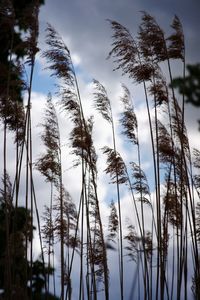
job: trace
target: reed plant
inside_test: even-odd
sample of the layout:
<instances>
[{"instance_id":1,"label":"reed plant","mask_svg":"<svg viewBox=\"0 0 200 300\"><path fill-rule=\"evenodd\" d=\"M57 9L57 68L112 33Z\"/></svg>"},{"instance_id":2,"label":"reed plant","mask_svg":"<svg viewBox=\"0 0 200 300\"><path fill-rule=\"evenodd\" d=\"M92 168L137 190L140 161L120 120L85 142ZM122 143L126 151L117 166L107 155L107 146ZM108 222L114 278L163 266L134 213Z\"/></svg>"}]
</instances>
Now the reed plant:
<instances>
[{"instance_id":1,"label":"reed plant","mask_svg":"<svg viewBox=\"0 0 200 300\"><path fill-rule=\"evenodd\" d=\"M27 9L27 14L31 19L24 45L26 49L26 67L29 71L29 80L25 82L13 80L14 30L14 12L11 1L6 0L7 12L1 4L1 13L7 20L11 29L10 42L10 61L6 76L6 88L0 90L0 115L3 128L3 170L0 208L5 216L4 230L0 229L5 241L5 253L0 253L5 269L4 280L0 284L4 292L2 299L12 299L16 296L22 295L13 262L13 255L18 244L11 236L16 230L17 209L19 205L19 192L22 185L22 169L25 169L24 205L27 212L24 231L25 282L24 299L34 299L34 284L33 221L36 214L42 261L41 259L45 299L52 297L63 299L111 299L112 279L117 276L119 284L116 291L118 299L181 299L200 298L200 276L199 261L200 233L200 174L200 152L197 148L191 151L185 121L184 96L177 100L173 86L172 63L178 59L182 67L183 81L185 77L185 50L183 29L179 19L176 15L171 23L172 34L167 37L155 18L143 11L137 35L133 37L130 31L118 22L109 20L113 34L111 48L108 58L114 60L114 70L129 78L132 83L141 85L148 119L148 130L151 146L151 163L153 178L150 178L144 167L144 162L140 132L140 128L135 101L126 85L122 85L121 112L119 121L114 114L113 103L109 96L106 87L97 80L93 80L93 107L110 127L111 145L102 145L101 151L104 155L105 165L105 177L115 189L114 200L105 202L109 210L107 226L103 223L101 194L99 188L98 157L94 137L95 120L93 116L86 117L85 105L70 51L58 32L48 23L46 33L46 49L42 54L47 61L48 67L57 84L56 103L52 94L48 95L41 125L41 139L43 150L35 161L33 161L32 117L31 109L32 87L36 55L39 50L37 45L39 4L37 0ZM73 199L69 192L71 188L65 180L63 165L66 158L65 148L60 133L60 114L71 130L66 138L73 158L73 165L81 174L79 185L79 199ZM49 192L50 197L45 202L43 214L38 211L37 191L34 182L34 173L37 169L45 180L45 187ZM7 138L10 133L14 134L15 148L15 170L12 184L8 172L8 146ZM20 89L24 86L27 90L27 103L20 102L15 92L16 86ZM112 274L111 251L115 251L118 261L118 274ZM120 152L118 139L129 142L127 147L128 157ZM123 215L125 194L129 202L129 220ZM15 68L19 80L24 69L17 61ZM133 279L129 286L126 281L129 276ZM127 257L131 261L132 269L127 262ZM117 124L122 134L118 136ZM59 267L55 262L59 259Z\"/></svg>"}]
</instances>

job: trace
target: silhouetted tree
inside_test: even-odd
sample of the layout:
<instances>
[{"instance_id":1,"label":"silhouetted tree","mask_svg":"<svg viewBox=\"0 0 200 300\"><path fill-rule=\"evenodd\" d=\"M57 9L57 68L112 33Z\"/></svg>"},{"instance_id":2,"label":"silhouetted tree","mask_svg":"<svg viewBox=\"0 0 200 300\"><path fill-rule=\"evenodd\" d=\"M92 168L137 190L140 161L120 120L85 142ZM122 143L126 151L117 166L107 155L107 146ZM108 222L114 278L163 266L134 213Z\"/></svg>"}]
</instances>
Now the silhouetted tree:
<instances>
[{"instance_id":1,"label":"silhouetted tree","mask_svg":"<svg viewBox=\"0 0 200 300\"><path fill-rule=\"evenodd\" d=\"M20 65L21 60L27 55L30 47L25 33L29 32L34 21L34 11L36 6L39 7L39 5L44 4L44 0L2 0L0 3L0 70L1 68L0 77L0 97L7 95L9 85L9 95L10 97L22 102L21 93L24 87L24 84L22 78L22 71Z\"/></svg>"},{"instance_id":2,"label":"silhouetted tree","mask_svg":"<svg viewBox=\"0 0 200 300\"><path fill-rule=\"evenodd\" d=\"M187 68L188 74L185 78L181 77L178 77L173 80L172 85L176 88L177 88L180 94L184 95L186 103L190 103L196 107L200 107L200 63L192 65L188 64L186 68ZM200 125L200 120L198 120L199 124ZM200 131L200 126L199 128Z\"/></svg>"},{"instance_id":3,"label":"silhouetted tree","mask_svg":"<svg viewBox=\"0 0 200 300\"><path fill-rule=\"evenodd\" d=\"M38 260L34 261L31 266L26 257L25 240L27 235L29 242L33 237L32 233L35 227L31 228L32 226L30 211L27 211L25 207L14 207L11 201L6 206L3 196L0 199L0 252L0 289L4 291L0 294L0 299L7 299L6 280L6 274L7 270L6 261L6 249L7 245L6 240L6 209L8 210L9 232L9 238L11 253L10 252L12 282L11 291L11 299L30 299L32 294L32 299L45 299L45 294L43 291L45 284L45 274L52 273L53 269L48 267L48 268L44 266L42 261ZM49 294L48 299L57 299L57 298ZM30 288L30 279L32 281L32 285Z\"/></svg>"}]
</instances>

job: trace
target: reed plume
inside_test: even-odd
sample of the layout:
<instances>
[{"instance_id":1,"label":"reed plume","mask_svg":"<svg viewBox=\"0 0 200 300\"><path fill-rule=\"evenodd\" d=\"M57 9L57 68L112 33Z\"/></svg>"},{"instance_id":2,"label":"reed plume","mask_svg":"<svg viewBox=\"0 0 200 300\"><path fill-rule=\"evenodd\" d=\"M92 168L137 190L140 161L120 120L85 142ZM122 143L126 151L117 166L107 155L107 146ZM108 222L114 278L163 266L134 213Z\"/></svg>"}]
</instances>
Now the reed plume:
<instances>
[{"instance_id":1,"label":"reed plume","mask_svg":"<svg viewBox=\"0 0 200 300\"><path fill-rule=\"evenodd\" d=\"M117 213L116 207L113 200L112 200L110 204L110 212L109 216L108 231L108 241L112 241L115 242L115 240L118 234L119 226L118 214Z\"/></svg>"}]
</instances>

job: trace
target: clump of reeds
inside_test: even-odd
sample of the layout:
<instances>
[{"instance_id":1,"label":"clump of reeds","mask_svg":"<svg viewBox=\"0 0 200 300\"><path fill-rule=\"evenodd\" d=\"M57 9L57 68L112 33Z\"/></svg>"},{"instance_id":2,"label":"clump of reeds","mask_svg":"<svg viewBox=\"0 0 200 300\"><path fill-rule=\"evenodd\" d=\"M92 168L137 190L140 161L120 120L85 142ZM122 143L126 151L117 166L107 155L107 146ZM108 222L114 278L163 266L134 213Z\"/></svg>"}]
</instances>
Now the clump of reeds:
<instances>
[{"instance_id":1,"label":"clump of reeds","mask_svg":"<svg viewBox=\"0 0 200 300\"><path fill-rule=\"evenodd\" d=\"M25 240L25 255L27 263L25 275L28 284L28 258L30 258L30 274L33 269L33 247L32 243L34 206L37 217L42 256L42 264L45 270L45 257L48 264L48 269L55 268L55 257L59 246L60 272L60 288L56 291L56 271L53 271L53 280L44 273L46 296L50 291L53 283L54 295L60 293L60 299L73 299L74 285L74 267L77 259L79 263L77 291L78 299L98 299L101 292L106 300L110 298L110 288L109 281L114 275L109 272L108 250L115 249L118 255L119 273L119 287L120 299L125 299L128 293L126 284L127 272L126 255L134 264L132 275L133 282L130 288L130 298L159 299L187 299L190 295L187 281L192 280L192 291L197 300L200 294L199 287L200 274L199 264L200 218L199 202L195 199L199 196L200 179L198 173L200 166L200 150L194 150L194 161L193 166L184 118L184 96L181 103L175 96L173 87L172 60L179 59L183 66L183 77L185 73L185 50L183 30L180 20L175 16L171 26L173 31L171 35L166 37L164 32L153 17L146 12L142 12L142 17L137 36L133 37L127 28L115 21L109 21L113 31L113 39L112 48L108 56L114 60L116 66L114 70L122 71L122 75L127 75L133 83L142 84L147 111L149 132L151 142L153 177L150 184L144 169L137 116L133 97L126 85L122 86L123 94L121 98L122 110L119 122L122 135L129 142L130 158L128 164L123 158L123 153L119 153L116 131L116 122L106 88L97 80L93 80L94 90L93 96L95 108L109 125L112 138L112 146L102 145L102 150L106 157L105 173L110 176L110 183L116 187L115 196L117 201L111 201L107 232L102 222L101 207L101 199L98 193L98 173L97 164L98 158L93 137L93 129L95 125L95 117L85 118L84 105L70 51L60 36L52 26L48 24L46 37L47 49L43 54L49 63L48 67L58 82L58 104L62 113L71 121L72 127L68 137L72 155L76 158L73 167L81 170L80 195L78 200L71 197L69 192L70 188L63 178L63 162L65 155L60 137L59 117L51 95L48 96L43 120L41 137L44 149L35 163L35 168L43 175L50 190L49 204L44 207L42 228L37 207L36 194L33 179L31 101L32 85L37 48L38 28L38 1L27 10L27 17L31 15L31 23L25 43L27 51L27 63L30 68L30 78L27 84L28 98L26 107L16 99L15 88L22 88L23 82L13 80L12 57L6 74L7 86L0 89L0 115L4 128L3 134L4 162L3 187L0 192L5 207L6 233L6 250L5 257L8 268L6 274L6 295L11 299L12 276L11 271L12 254L15 248L15 242L11 243L9 229L16 224L11 224L10 204L15 198L15 207L18 206L22 164L25 158L25 205L27 213ZM16 172L13 186L7 174L7 139L8 131L14 132L16 148ZM130 198L131 217L127 227L125 217L122 212L123 194ZM12 4L8 1L10 14L8 16L9 26L13 26ZM22 68L16 64L15 69L20 79ZM166 77L162 71L163 63L167 66ZM191 255L192 265L188 264ZM32 290L32 279L29 286ZM6 14L1 6L1 12ZM134 152L133 159L130 154Z\"/></svg>"}]
</instances>

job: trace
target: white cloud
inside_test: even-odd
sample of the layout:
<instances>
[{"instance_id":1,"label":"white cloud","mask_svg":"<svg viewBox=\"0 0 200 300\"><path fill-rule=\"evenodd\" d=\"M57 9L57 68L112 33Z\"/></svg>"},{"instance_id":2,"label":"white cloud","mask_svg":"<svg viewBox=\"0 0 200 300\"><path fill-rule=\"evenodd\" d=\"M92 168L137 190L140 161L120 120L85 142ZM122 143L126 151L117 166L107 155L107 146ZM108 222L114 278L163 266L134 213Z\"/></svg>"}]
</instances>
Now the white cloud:
<instances>
[{"instance_id":1,"label":"white cloud","mask_svg":"<svg viewBox=\"0 0 200 300\"><path fill-rule=\"evenodd\" d=\"M71 57L72 57L73 64L76 66L80 65L81 63L81 58L78 54L74 53L73 53Z\"/></svg>"}]
</instances>

